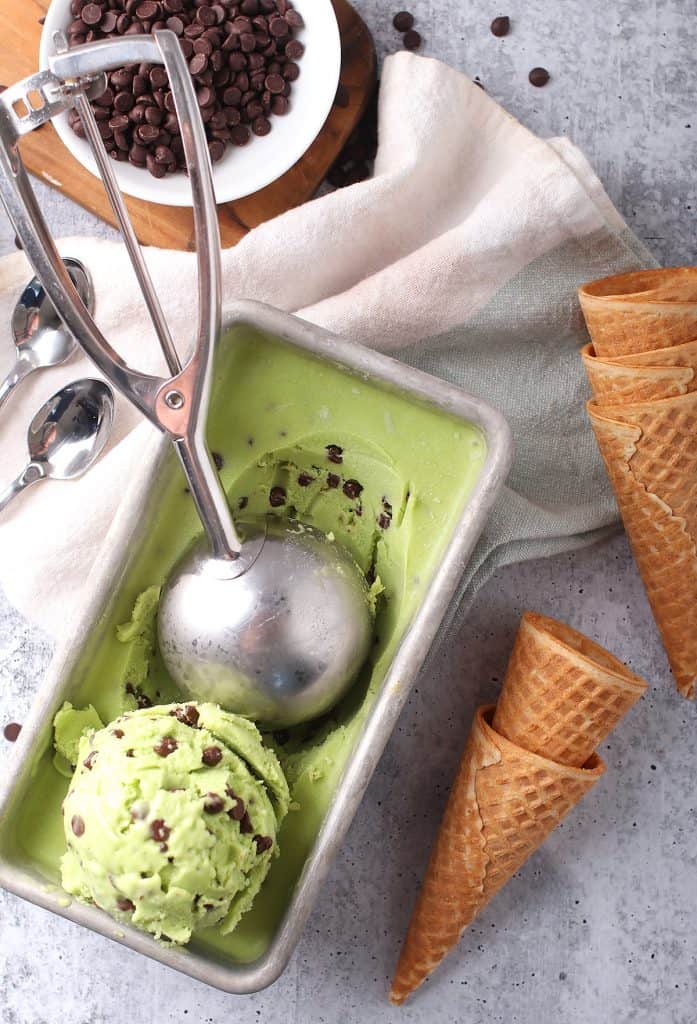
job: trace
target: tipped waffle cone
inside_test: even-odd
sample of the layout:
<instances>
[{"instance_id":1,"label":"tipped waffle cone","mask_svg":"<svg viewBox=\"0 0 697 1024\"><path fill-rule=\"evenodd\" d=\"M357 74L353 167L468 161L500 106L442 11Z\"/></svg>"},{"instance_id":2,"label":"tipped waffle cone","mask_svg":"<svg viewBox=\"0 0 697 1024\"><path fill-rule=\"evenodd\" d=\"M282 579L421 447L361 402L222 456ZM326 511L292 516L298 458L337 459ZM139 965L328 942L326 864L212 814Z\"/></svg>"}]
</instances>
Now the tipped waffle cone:
<instances>
[{"instance_id":1,"label":"tipped waffle cone","mask_svg":"<svg viewBox=\"0 0 697 1024\"><path fill-rule=\"evenodd\" d=\"M440 827L390 990L390 1001L398 1006L422 983L458 941L465 928L603 773L604 765L595 753L583 768L568 767L526 751L496 733L491 726L494 707L479 707Z\"/></svg>"},{"instance_id":2,"label":"tipped waffle cone","mask_svg":"<svg viewBox=\"0 0 697 1024\"><path fill-rule=\"evenodd\" d=\"M647 685L618 659L583 635L563 624L529 611L523 616L510 659L492 725L495 731L526 750L565 765L579 768L585 765L597 747L642 694Z\"/></svg>"},{"instance_id":3,"label":"tipped waffle cone","mask_svg":"<svg viewBox=\"0 0 697 1024\"><path fill-rule=\"evenodd\" d=\"M581 351L582 360L595 397L605 403L641 402L673 397L697 390L697 340L684 345L672 347L639 355L609 360L600 358L594 354L592 345L586 345Z\"/></svg>"},{"instance_id":4,"label":"tipped waffle cone","mask_svg":"<svg viewBox=\"0 0 697 1024\"><path fill-rule=\"evenodd\" d=\"M679 397L649 402L609 406L594 399L588 403L589 414L615 493L624 523L679 690L685 697L694 698L697 679L697 391Z\"/></svg>"},{"instance_id":5,"label":"tipped waffle cone","mask_svg":"<svg viewBox=\"0 0 697 1024\"><path fill-rule=\"evenodd\" d=\"M697 338L697 268L681 267L642 271L605 278L586 284L579 289L579 298L596 355L606 358L660 349L681 344Z\"/></svg>"}]
</instances>

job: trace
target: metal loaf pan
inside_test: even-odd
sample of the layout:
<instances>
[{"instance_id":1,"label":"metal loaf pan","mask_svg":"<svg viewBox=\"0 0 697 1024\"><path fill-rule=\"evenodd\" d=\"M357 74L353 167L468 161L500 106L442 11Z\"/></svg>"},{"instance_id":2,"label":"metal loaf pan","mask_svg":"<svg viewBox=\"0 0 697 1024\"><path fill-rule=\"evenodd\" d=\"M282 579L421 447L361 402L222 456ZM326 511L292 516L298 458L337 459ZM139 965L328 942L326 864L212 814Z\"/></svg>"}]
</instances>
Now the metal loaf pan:
<instances>
[{"instance_id":1,"label":"metal loaf pan","mask_svg":"<svg viewBox=\"0 0 697 1024\"><path fill-rule=\"evenodd\" d=\"M459 389L383 355L344 340L295 317L257 303L239 302L226 309L223 333L244 324L389 391L398 392L417 403L427 403L480 428L488 445L485 463L444 550L444 554L405 633L365 721L283 919L267 951L255 962L243 964L202 953L198 948L166 948L136 929L120 927L103 911L68 899L58 885L47 885L15 841L12 827L13 809L20 805L31 784L34 767L52 742L52 716L74 687L74 680L92 645L98 642L108 609L157 511L159 485L170 455L169 441L156 435L142 455L132 481L97 560L86 601L58 648L18 742L6 777L0 782L0 883L5 889L224 991L241 994L257 991L276 980L288 962L326 876L446 612L468 560L510 466L513 451L510 430L499 412Z\"/></svg>"}]
</instances>

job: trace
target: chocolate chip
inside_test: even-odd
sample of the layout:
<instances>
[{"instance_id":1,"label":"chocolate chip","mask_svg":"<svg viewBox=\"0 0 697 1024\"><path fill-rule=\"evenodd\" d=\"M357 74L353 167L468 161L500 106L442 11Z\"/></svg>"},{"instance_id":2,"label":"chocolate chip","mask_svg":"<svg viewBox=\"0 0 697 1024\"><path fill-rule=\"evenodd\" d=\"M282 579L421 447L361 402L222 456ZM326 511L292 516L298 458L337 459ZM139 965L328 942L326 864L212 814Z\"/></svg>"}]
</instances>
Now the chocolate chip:
<instances>
[{"instance_id":1,"label":"chocolate chip","mask_svg":"<svg viewBox=\"0 0 697 1024\"><path fill-rule=\"evenodd\" d=\"M253 826L250 819L247 811L245 811L240 821L240 832L243 834L250 834L254 832Z\"/></svg>"},{"instance_id":2,"label":"chocolate chip","mask_svg":"<svg viewBox=\"0 0 697 1024\"><path fill-rule=\"evenodd\" d=\"M123 738L124 734L123 730L119 728L117 728L112 730L112 735L118 739Z\"/></svg>"},{"instance_id":3,"label":"chocolate chip","mask_svg":"<svg viewBox=\"0 0 697 1024\"><path fill-rule=\"evenodd\" d=\"M85 824L83 819L78 815L73 815L71 819L71 830L76 837L81 837L85 831Z\"/></svg>"},{"instance_id":4,"label":"chocolate chip","mask_svg":"<svg viewBox=\"0 0 697 1024\"><path fill-rule=\"evenodd\" d=\"M339 476L333 473L327 473L327 486L332 489L335 489L339 487L341 481Z\"/></svg>"},{"instance_id":5,"label":"chocolate chip","mask_svg":"<svg viewBox=\"0 0 697 1024\"><path fill-rule=\"evenodd\" d=\"M273 507L280 507L286 504L287 497L285 489L279 486L275 486L270 489L269 496L269 504Z\"/></svg>"},{"instance_id":6,"label":"chocolate chip","mask_svg":"<svg viewBox=\"0 0 697 1024\"><path fill-rule=\"evenodd\" d=\"M241 821L245 815L246 810L244 802L242 798L237 796L229 786L226 789L226 794L233 802L233 806L228 810L227 814L232 820Z\"/></svg>"},{"instance_id":7,"label":"chocolate chip","mask_svg":"<svg viewBox=\"0 0 697 1024\"><path fill-rule=\"evenodd\" d=\"M131 758L135 757L134 756L134 750L133 748L129 748L126 752L126 757Z\"/></svg>"},{"instance_id":8,"label":"chocolate chip","mask_svg":"<svg viewBox=\"0 0 697 1024\"><path fill-rule=\"evenodd\" d=\"M133 912L135 909L135 905L130 899L123 897L119 897L116 902L117 909L122 912Z\"/></svg>"},{"instance_id":9,"label":"chocolate chip","mask_svg":"<svg viewBox=\"0 0 697 1024\"><path fill-rule=\"evenodd\" d=\"M347 479L343 486L343 491L346 496L352 499L358 498L363 490L363 486L355 479Z\"/></svg>"},{"instance_id":10,"label":"chocolate chip","mask_svg":"<svg viewBox=\"0 0 697 1024\"><path fill-rule=\"evenodd\" d=\"M3 731L4 738L9 742L15 742L20 734L22 727L19 723L12 722L5 724Z\"/></svg>"},{"instance_id":11,"label":"chocolate chip","mask_svg":"<svg viewBox=\"0 0 697 1024\"><path fill-rule=\"evenodd\" d=\"M221 760L223 755L221 749L217 746L211 746L204 749L202 753L202 763L211 767L216 766Z\"/></svg>"},{"instance_id":12,"label":"chocolate chip","mask_svg":"<svg viewBox=\"0 0 697 1024\"><path fill-rule=\"evenodd\" d=\"M492 34L497 37L502 37L507 35L510 30L510 18L507 16L500 16L493 19L490 26Z\"/></svg>"},{"instance_id":13,"label":"chocolate chip","mask_svg":"<svg viewBox=\"0 0 697 1024\"><path fill-rule=\"evenodd\" d=\"M531 84L536 87L542 87L546 85L551 77L549 73L545 68L537 67L530 70L528 77Z\"/></svg>"},{"instance_id":14,"label":"chocolate chip","mask_svg":"<svg viewBox=\"0 0 697 1024\"><path fill-rule=\"evenodd\" d=\"M272 848L273 844L273 839L269 836L264 836L256 834L253 838L257 848L257 855L261 854Z\"/></svg>"},{"instance_id":15,"label":"chocolate chip","mask_svg":"<svg viewBox=\"0 0 697 1024\"><path fill-rule=\"evenodd\" d=\"M404 34L403 43L405 49L414 51L419 48L422 42L422 36L415 30L411 29Z\"/></svg>"},{"instance_id":16,"label":"chocolate chip","mask_svg":"<svg viewBox=\"0 0 697 1024\"><path fill-rule=\"evenodd\" d=\"M204 801L204 811L209 814L215 814L219 813L224 809L225 803L224 799L219 795L215 793L208 793Z\"/></svg>"},{"instance_id":17,"label":"chocolate chip","mask_svg":"<svg viewBox=\"0 0 697 1024\"><path fill-rule=\"evenodd\" d=\"M331 463L340 464L343 462L343 448L335 444L329 444L324 447L327 453L327 458Z\"/></svg>"},{"instance_id":18,"label":"chocolate chip","mask_svg":"<svg viewBox=\"0 0 697 1024\"><path fill-rule=\"evenodd\" d=\"M89 770L93 770L92 769L97 757L97 752L94 750L92 750L83 761L83 765Z\"/></svg>"},{"instance_id":19,"label":"chocolate chip","mask_svg":"<svg viewBox=\"0 0 697 1024\"><path fill-rule=\"evenodd\" d=\"M245 496L241 496L238 500L237 505L238 509L243 510L247 507L248 503L248 498Z\"/></svg>"},{"instance_id":20,"label":"chocolate chip","mask_svg":"<svg viewBox=\"0 0 697 1024\"><path fill-rule=\"evenodd\" d=\"M298 476L298 482L299 486L304 487L308 486L315 481L315 477L305 472L301 472Z\"/></svg>"},{"instance_id":21,"label":"chocolate chip","mask_svg":"<svg viewBox=\"0 0 697 1024\"><path fill-rule=\"evenodd\" d=\"M156 819L151 822L149 829L149 832L152 839L160 843L164 843L169 837L171 833L171 829L168 827L163 819Z\"/></svg>"},{"instance_id":22,"label":"chocolate chip","mask_svg":"<svg viewBox=\"0 0 697 1024\"><path fill-rule=\"evenodd\" d=\"M173 737L167 736L161 738L158 743L154 745L153 749L157 754L163 758L170 756L178 747L177 741Z\"/></svg>"},{"instance_id":23,"label":"chocolate chip","mask_svg":"<svg viewBox=\"0 0 697 1024\"><path fill-rule=\"evenodd\" d=\"M102 18L103 10L97 3L89 3L82 9L80 17L83 23L87 26L93 26L98 25Z\"/></svg>"},{"instance_id":24,"label":"chocolate chip","mask_svg":"<svg viewBox=\"0 0 697 1024\"><path fill-rule=\"evenodd\" d=\"M404 11L396 13L393 19L393 25L396 30L403 33L411 29L414 24L414 17L410 12Z\"/></svg>"},{"instance_id":25,"label":"chocolate chip","mask_svg":"<svg viewBox=\"0 0 697 1024\"><path fill-rule=\"evenodd\" d=\"M193 728L197 727L200 715L197 708L192 705L186 705L175 708L170 714L183 724Z\"/></svg>"},{"instance_id":26,"label":"chocolate chip","mask_svg":"<svg viewBox=\"0 0 697 1024\"><path fill-rule=\"evenodd\" d=\"M302 57L305 51L305 46L298 40L292 39L285 45L285 56L292 61L297 61Z\"/></svg>"},{"instance_id":27,"label":"chocolate chip","mask_svg":"<svg viewBox=\"0 0 697 1024\"><path fill-rule=\"evenodd\" d=\"M225 462L223 455L215 451L211 453L215 466L218 471L222 470Z\"/></svg>"}]
</instances>

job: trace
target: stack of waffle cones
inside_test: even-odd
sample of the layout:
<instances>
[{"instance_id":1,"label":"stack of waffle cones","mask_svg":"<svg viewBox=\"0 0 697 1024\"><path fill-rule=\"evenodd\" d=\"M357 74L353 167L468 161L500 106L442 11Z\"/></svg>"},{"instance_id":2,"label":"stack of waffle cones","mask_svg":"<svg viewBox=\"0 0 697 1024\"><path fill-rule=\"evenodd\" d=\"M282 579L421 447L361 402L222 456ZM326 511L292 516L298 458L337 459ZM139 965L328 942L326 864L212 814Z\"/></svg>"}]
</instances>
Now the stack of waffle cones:
<instances>
[{"instance_id":1,"label":"stack of waffle cones","mask_svg":"<svg viewBox=\"0 0 697 1024\"><path fill-rule=\"evenodd\" d=\"M404 944L390 992L390 1000L398 1006L419 986L456 944L464 930L602 774L605 766L594 750L641 695L646 685L608 652L563 624L526 612L519 629L498 704L479 708L458 770Z\"/></svg>"},{"instance_id":2,"label":"stack of waffle cones","mask_svg":"<svg viewBox=\"0 0 697 1024\"><path fill-rule=\"evenodd\" d=\"M594 395L588 406L590 417L679 691L685 696L694 699L697 680L697 268L675 268L626 274L594 282L579 289L580 301L593 342L581 352Z\"/></svg>"}]
</instances>

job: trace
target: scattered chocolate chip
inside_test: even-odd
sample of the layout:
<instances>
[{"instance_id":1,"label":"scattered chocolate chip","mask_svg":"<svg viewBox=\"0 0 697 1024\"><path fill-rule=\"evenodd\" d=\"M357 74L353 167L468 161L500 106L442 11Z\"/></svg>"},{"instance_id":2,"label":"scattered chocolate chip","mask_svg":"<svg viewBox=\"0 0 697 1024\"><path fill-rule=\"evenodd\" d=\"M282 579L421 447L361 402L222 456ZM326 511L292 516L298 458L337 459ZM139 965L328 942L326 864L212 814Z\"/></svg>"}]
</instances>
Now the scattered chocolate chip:
<instances>
[{"instance_id":1,"label":"scattered chocolate chip","mask_svg":"<svg viewBox=\"0 0 697 1024\"><path fill-rule=\"evenodd\" d=\"M221 760L223 755L221 748L215 746L211 746L204 749L202 753L202 763L210 767L216 766Z\"/></svg>"},{"instance_id":2,"label":"scattered chocolate chip","mask_svg":"<svg viewBox=\"0 0 697 1024\"><path fill-rule=\"evenodd\" d=\"M273 507L280 507L286 504L287 497L285 489L279 486L275 486L270 489L269 496L269 504Z\"/></svg>"},{"instance_id":3,"label":"scattered chocolate chip","mask_svg":"<svg viewBox=\"0 0 697 1024\"><path fill-rule=\"evenodd\" d=\"M530 70L528 77L531 84L536 87L542 87L546 85L551 77L549 73L545 68L537 67Z\"/></svg>"},{"instance_id":4,"label":"scattered chocolate chip","mask_svg":"<svg viewBox=\"0 0 697 1024\"><path fill-rule=\"evenodd\" d=\"M253 826L250 819L247 811L245 811L240 821L240 832L243 834L250 834L254 832Z\"/></svg>"},{"instance_id":5,"label":"scattered chocolate chip","mask_svg":"<svg viewBox=\"0 0 697 1024\"><path fill-rule=\"evenodd\" d=\"M204 801L204 811L209 814L215 814L219 813L224 809L225 803L224 799L219 794L213 793L208 793Z\"/></svg>"},{"instance_id":6,"label":"scattered chocolate chip","mask_svg":"<svg viewBox=\"0 0 697 1024\"><path fill-rule=\"evenodd\" d=\"M94 764L97 757L97 752L94 750L92 750L83 761L83 765L89 770L91 770Z\"/></svg>"},{"instance_id":7,"label":"scattered chocolate chip","mask_svg":"<svg viewBox=\"0 0 697 1024\"><path fill-rule=\"evenodd\" d=\"M197 727L199 719L199 713L196 707L192 705L184 705L176 708L169 713L183 724L193 728Z\"/></svg>"},{"instance_id":8,"label":"scattered chocolate chip","mask_svg":"<svg viewBox=\"0 0 697 1024\"><path fill-rule=\"evenodd\" d=\"M492 34L497 37L502 37L507 35L510 30L510 18L507 16L500 16L493 19L490 26Z\"/></svg>"},{"instance_id":9,"label":"scattered chocolate chip","mask_svg":"<svg viewBox=\"0 0 697 1024\"><path fill-rule=\"evenodd\" d=\"M12 722L5 724L3 731L4 738L9 742L15 742L20 734L22 727L19 723Z\"/></svg>"},{"instance_id":10,"label":"scattered chocolate chip","mask_svg":"<svg viewBox=\"0 0 697 1024\"><path fill-rule=\"evenodd\" d=\"M165 758L171 755L178 747L177 741L173 737L167 736L161 738L158 743L154 745L153 749L161 757Z\"/></svg>"},{"instance_id":11,"label":"scattered chocolate chip","mask_svg":"<svg viewBox=\"0 0 697 1024\"><path fill-rule=\"evenodd\" d=\"M363 486L355 479L348 479L343 486L343 491L346 496L352 499L358 498L363 490Z\"/></svg>"},{"instance_id":12,"label":"scattered chocolate chip","mask_svg":"<svg viewBox=\"0 0 697 1024\"><path fill-rule=\"evenodd\" d=\"M406 50L416 50L421 46L422 38L420 34L416 30L411 29L404 34L403 39L403 44Z\"/></svg>"},{"instance_id":13,"label":"scattered chocolate chip","mask_svg":"<svg viewBox=\"0 0 697 1024\"><path fill-rule=\"evenodd\" d=\"M159 843L164 843L169 837L171 833L171 829L168 827L163 819L155 819L150 823L149 831L151 838Z\"/></svg>"},{"instance_id":14,"label":"scattered chocolate chip","mask_svg":"<svg viewBox=\"0 0 697 1024\"><path fill-rule=\"evenodd\" d=\"M133 758L134 756L134 750L133 748L129 748L126 752L126 757Z\"/></svg>"},{"instance_id":15,"label":"scattered chocolate chip","mask_svg":"<svg viewBox=\"0 0 697 1024\"><path fill-rule=\"evenodd\" d=\"M83 819L78 815L73 815L71 819L71 830L76 837L81 837L85 831L85 824Z\"/></svg>"},{"instance_id":16,"label":"scattered chocolate chip","mask_svg":"<svg viewBox=\"0 0 697 1024\"><path fill-rule=\"evenodd\" d=\"M248 503L248 496L241 496L238 500L237 505L239 510L243 510L247 507Z\"/></svg>"},{"instance_id":17,"label":"scattered chocolate chip","mask_svg":"<svg viewBox=\"0 0 697 1024\"><path fill-rule=\"evenodd\" d=\"M335 489L339 487L341 481L339 476L333 473L327 473L327 486L332 489Z\"/></svg>"},{"instance_id":18,"label":"scattered chocolate chip","mask_svg":"<svg viewBox=\"0 0 697 1024\"><path fill-rule=\"evenodd\" d=\"M301 472L298 476L298 483L300 487L306 487L315 481L315 477L310 474L305 472Z\"/></svg>"},{"instance_id":19,"label":"scattered chocolate chip","mask_svg":"<svg viewBox=\"0 0 697 1024\"><path fill-rule=\"evenodd\" d=\"M112 735L113 735L118 739L119 739L123 738L124 734L123 730L119 729L121 728L117 728L112 730Z\"/></svg>"},{"instance_id":20,"label":"scattered chocolate chip","mask_svg":"<svg viewBox=\"0 0 697 1024\"><path fill-rule=\"evenodd\" d=\"M257 854L261 854L273 847L273 839L269 836L262 836L257 834L253 838L257 848Z\"/></svg>"},{"instance_id":21,"label":"scattered chocolate chip","mask_svg":"<svg viewBox=\"0 0 697 1024\"><path fill-rule=\"evenodd\" d=\"M379 514L377 521L378 524L381 529L386 529L390 527L391 521L391 517L386 515L384 512Z\"/></svg>"},{"instance_id":22,"label":"scattered chocolate chip","mask_svg":"<svg viewBox=\"0 0 697 1024\"><path fill-rule=\"evenodd\" d=\"M153 706L150 698L143 692L141 688L128 681L125 686L125 692L135 698L138 709L149 708Z\"/></svg>"},{"instance_id":23,"label":"scattered chocolate chip","mask_svg":"<svg viewBox=\"0 0 697 1024\"><path fill-rule=\"evenodd\" d=\"M327 453L327 457L330 462L337 464L341 464L343 461L343 448L334 444L329 444L324 447Z\"/></svg>"},{"instance_id":24,"label":"scattered chocolate chip","mask_svg":"<svg viewBox=\"0 0 697 1024\"><path fill-rule=\"evenodd\" d=\"M215 466L218 471L222 470L225 461L223 456L218 452L211 452Z\"/></svg>"},{"instance_id":25,"label":"scattered chocolate chip","mask_svg":"<svg viewBox=\"0 0 697 1024\"><path fill-rule=\"evenodd\" d=\"M122 912L133 912L135 909L135 905L130 899L123 897L117 898L116 904L117 908Z\"/></svg>"},{"instance_id":26,"label":"scattered chocolate chip","mask_svg":"<svg viewBox=\"0 0 697 1024\"><path fill-rule=\"evenodd\" d=\"M404 11L400 11L393 17L393 25L396 30L403 33L411 29L414 24L414 17L410 12Z\"/></svg>"}]
</instances>

